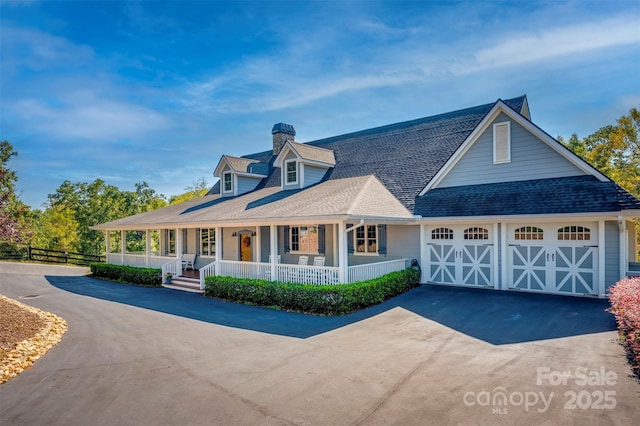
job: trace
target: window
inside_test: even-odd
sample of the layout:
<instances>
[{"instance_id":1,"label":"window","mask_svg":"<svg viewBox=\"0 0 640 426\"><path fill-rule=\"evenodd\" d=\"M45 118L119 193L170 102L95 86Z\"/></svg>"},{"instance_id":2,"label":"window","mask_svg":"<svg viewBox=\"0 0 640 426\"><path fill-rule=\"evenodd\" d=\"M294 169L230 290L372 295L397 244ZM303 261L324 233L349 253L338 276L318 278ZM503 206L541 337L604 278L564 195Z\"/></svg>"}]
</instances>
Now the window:
<instances>
[{"instance_id":1,"label":"window","mask_svg":"<svg viewBox=\"0 0 640 426\"><path fill-rule=\"evenodd\" d=\"M216 251L215 233L215 229L201 229L201 254L205 256L211 255L215 255Z\"/></svg>"},{"instance_id":2,"label":"window","mask_svg":"<svg viewBox=\"0 0 640 426\"><path fill-rule=\"evenodd\" d=\"M558 229L558 240L590 240L590 229L585 227L579 226L566 226Z\"/></svg>"},{"instance_id":3,"label":"window","mask_svg":"<svg viewBox=\"0 0 640 426\"><path fill-rule=\"evenodd\" d=\"M227 172L223 173L223 192L232 192L233 188L232 181L232 176L231 172Z\"/></svg>"},{"instance_id":4,"label":"window","mask_svg":"<svg viewBox=\"0 0 640 426\"><path fill-rule=\"evenodd\" d=\"M176 231L172 229L170 230L166 230L166 235L165 233L166 241L166 254L169 255L175 255L176 253Z\"/></svg>"},{"instance_id":5,"label":"window","mask_svg":"<svg viewBox=\"0 0 640 426\"><path fill-rule=\"evenodd\" d=\"M511 162L510 141L510 122L505 122L503 123L497 123L493 125L493 144L494 148L493 157L494 164L507 163Z\"/></svg>"},{"instance_id":6,"label":"window","mask_svg":"<svg viewBox=\"0 0 640 426\"><path fill-rule=\"evenodd\" d=\"M377 225L364 225L357 228L354 233L356 253L364 254L363 253L377 254L378 248Z\"/></svg>"},{"instance_id":7,"label":"window","mask_svg":"<svg viewBox=\"0 0 640 426\"><path fill-rule=\"evenodd\" d=\"M543 229L533 226L525 226L515 230L515 240L543 240Z\"/></svg>"},{"instance_id":8,"label":"window","mask_svg":"<svg viewBox=\"0 0 640 426\"><path fill-rule=\"evenodd\" d=\"M464 230L464 240L489 240L489 233L487 229L480 227L472 227Z\"/></svg>"},{"instance_id":9,"label":"window","mask_svg":"<svg viewBox=\"0 0 640 426\"><path fill-rule=\"evenodd\" d=\"M290 250L293 252L318 254L318 226L292 226L290 229Z\"/></svg>"},{"instance_id":10,"label":"window","mask_svg":"<svg viewBox=\"0 0 640 426\"><path fill-rule=\"evenodd\" d=\"M433 230L432 229L431 238L434 240L438 240L442 239L449 240L453 239L453 230L447 228L441 227L443 228L437 228Z\"/></svg>"},{"instance_id":11,"label":"window","mask_svg":"<svg viewBox=\"0 0 640 426\"><path fill-rule=\"evenodd\" d=\"M290 160L286 162L285 163L286 175L285 179L285 183L288 184L294 184L298 182L297 165L297 164L296 160Z\"/></svg>"}]
</instances>

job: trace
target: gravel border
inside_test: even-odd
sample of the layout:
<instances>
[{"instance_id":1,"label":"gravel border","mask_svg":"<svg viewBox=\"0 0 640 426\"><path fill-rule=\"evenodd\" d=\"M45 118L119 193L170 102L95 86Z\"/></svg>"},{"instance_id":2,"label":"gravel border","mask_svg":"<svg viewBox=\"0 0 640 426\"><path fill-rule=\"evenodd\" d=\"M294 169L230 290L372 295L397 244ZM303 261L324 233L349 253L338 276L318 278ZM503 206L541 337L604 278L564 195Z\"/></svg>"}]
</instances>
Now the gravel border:
<instances>
[{"instance_id":1,"label":"gravel border","mask_svg":"<svg viewBox=\"0 0 640 426\"><path fill-rule=\"evenodd\" d=\"M65 320L53 314L22 303L2 295L0 295L1 299L9 303L16 305L22 309L36 314L43 320L44 325L32 338L26 339L18 343L15 348L8 352L4 358L0 359L0 384L4 383L15 377L23 371L29 368L41 357L54 346L61 341L62 337L67 330L67 324Z\"/></svg>"}]
</instances>

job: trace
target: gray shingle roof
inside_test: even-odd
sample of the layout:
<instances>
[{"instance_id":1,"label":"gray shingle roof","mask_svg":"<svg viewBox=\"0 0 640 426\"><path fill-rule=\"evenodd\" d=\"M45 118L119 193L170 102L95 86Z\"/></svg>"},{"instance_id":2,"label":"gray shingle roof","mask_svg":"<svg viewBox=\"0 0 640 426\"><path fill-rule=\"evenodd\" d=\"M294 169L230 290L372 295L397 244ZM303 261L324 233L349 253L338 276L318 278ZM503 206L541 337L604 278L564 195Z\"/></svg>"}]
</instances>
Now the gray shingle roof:
<instances>
[{"instance_id":1,"label":"gray shingle roof","mask_svg":"<svg viewBox=\"0 0 640 426\"><path fill-rule=\"evenodd\" d=\"M194 200L96 226L95 229L115 229L136 226L175 225L187 226L196 224L236 221L253 221L257 220L335 216L348 216L365 217L413 218L412 214L373 176L356 177L328 181L300 190L291 190L283 191L278 187L265 188L235 197L221 197L217 195L210 195Z\"/></svg>"},{"instance_id":2,"label":"gray shingle roof","mask_svg":"<svg viewBox=\"0 0 640 426\"><path fill-rule=\"evenodd\" d=\"M616 212L628 209L640 209L640 201L612 181L603 182L592 176L571 177L510 182L433 189L423 196L417 198L414 213L426 217L444 217L510 215L587 213L596 212Z\"/></svg>"},{"instance_id":3,"label":"gray shingle roof","mask_svg":"<svg viewBox=\"0 0 640 426\"><path fill-rule=\"evenodd\" d=\"M454 153L496 103L483 105L438 115L384 126L310 142L305 145L321 147L333 151L337 166L326 175L327 180L348 178L358 176L375 175L387 188L409 211L413 211L415 198L437 172ZM263 187L281 186L280 170L276 168L262 184ZM502 101L519 113L527 98L524 96ZM267 162L271 157L271 150L246 157Z\"/></svg>"}]
</instances>

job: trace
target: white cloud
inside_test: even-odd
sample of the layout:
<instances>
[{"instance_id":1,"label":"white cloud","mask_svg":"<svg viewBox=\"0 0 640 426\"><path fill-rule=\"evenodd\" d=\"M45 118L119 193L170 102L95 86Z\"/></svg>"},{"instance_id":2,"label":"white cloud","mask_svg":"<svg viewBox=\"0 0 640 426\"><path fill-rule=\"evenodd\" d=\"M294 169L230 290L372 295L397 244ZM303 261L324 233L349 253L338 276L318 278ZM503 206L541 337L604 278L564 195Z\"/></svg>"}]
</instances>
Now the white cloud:
<instances>
[{"instance_id":1,"label":"white cloud","mask_svg":"<svg viewBox=\"0 0 640 426\"><path fill-rule=\"evenodd\" d=\"M564 27L522 36L505 35L508 40L493 46L481 49L475 54L472 62L454 70L458 74L465 74L489 69L513 66L587 52L592 50L627 45L638 45L640 41L640 24L637 20L626 18L618 18Z\"/></svg>"},{"instance_id":2,"label":"white cloud","mask_svg":"<svg viewBox=\"0 0 640 426\"><path fill-rule=\"evenodd\" d=\"M79 138L84 140L103 141L109 141L133 138L168 127L171 123L165 116L145 107L129 104L121 101L103 99L89 93L80 93L67 97L63 105L48 105L41 101L32 99L25 99L17 102L12 109L12 113L18 119L25 122L33 130L50 135L54 135L58 139Z\"/></svg>"}]
</instances>

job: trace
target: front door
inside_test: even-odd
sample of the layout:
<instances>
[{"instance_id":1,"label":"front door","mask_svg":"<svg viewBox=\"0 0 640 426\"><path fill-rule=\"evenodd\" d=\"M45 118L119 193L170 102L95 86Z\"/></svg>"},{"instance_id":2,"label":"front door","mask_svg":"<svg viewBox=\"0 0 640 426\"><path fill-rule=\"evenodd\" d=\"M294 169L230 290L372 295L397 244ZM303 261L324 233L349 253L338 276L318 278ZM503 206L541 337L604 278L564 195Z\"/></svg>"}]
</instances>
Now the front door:
<instances>
[{"instance_id":1,"label":"front door","mask_svg":"<svg viewBox=\"0 0 640 426\"><path fill-rule=\"evenodd\" d=\"M240 234L240 260L250 262L253 260L252 251L252 239L251 234Z\"/></svg>"}]
</instances>

